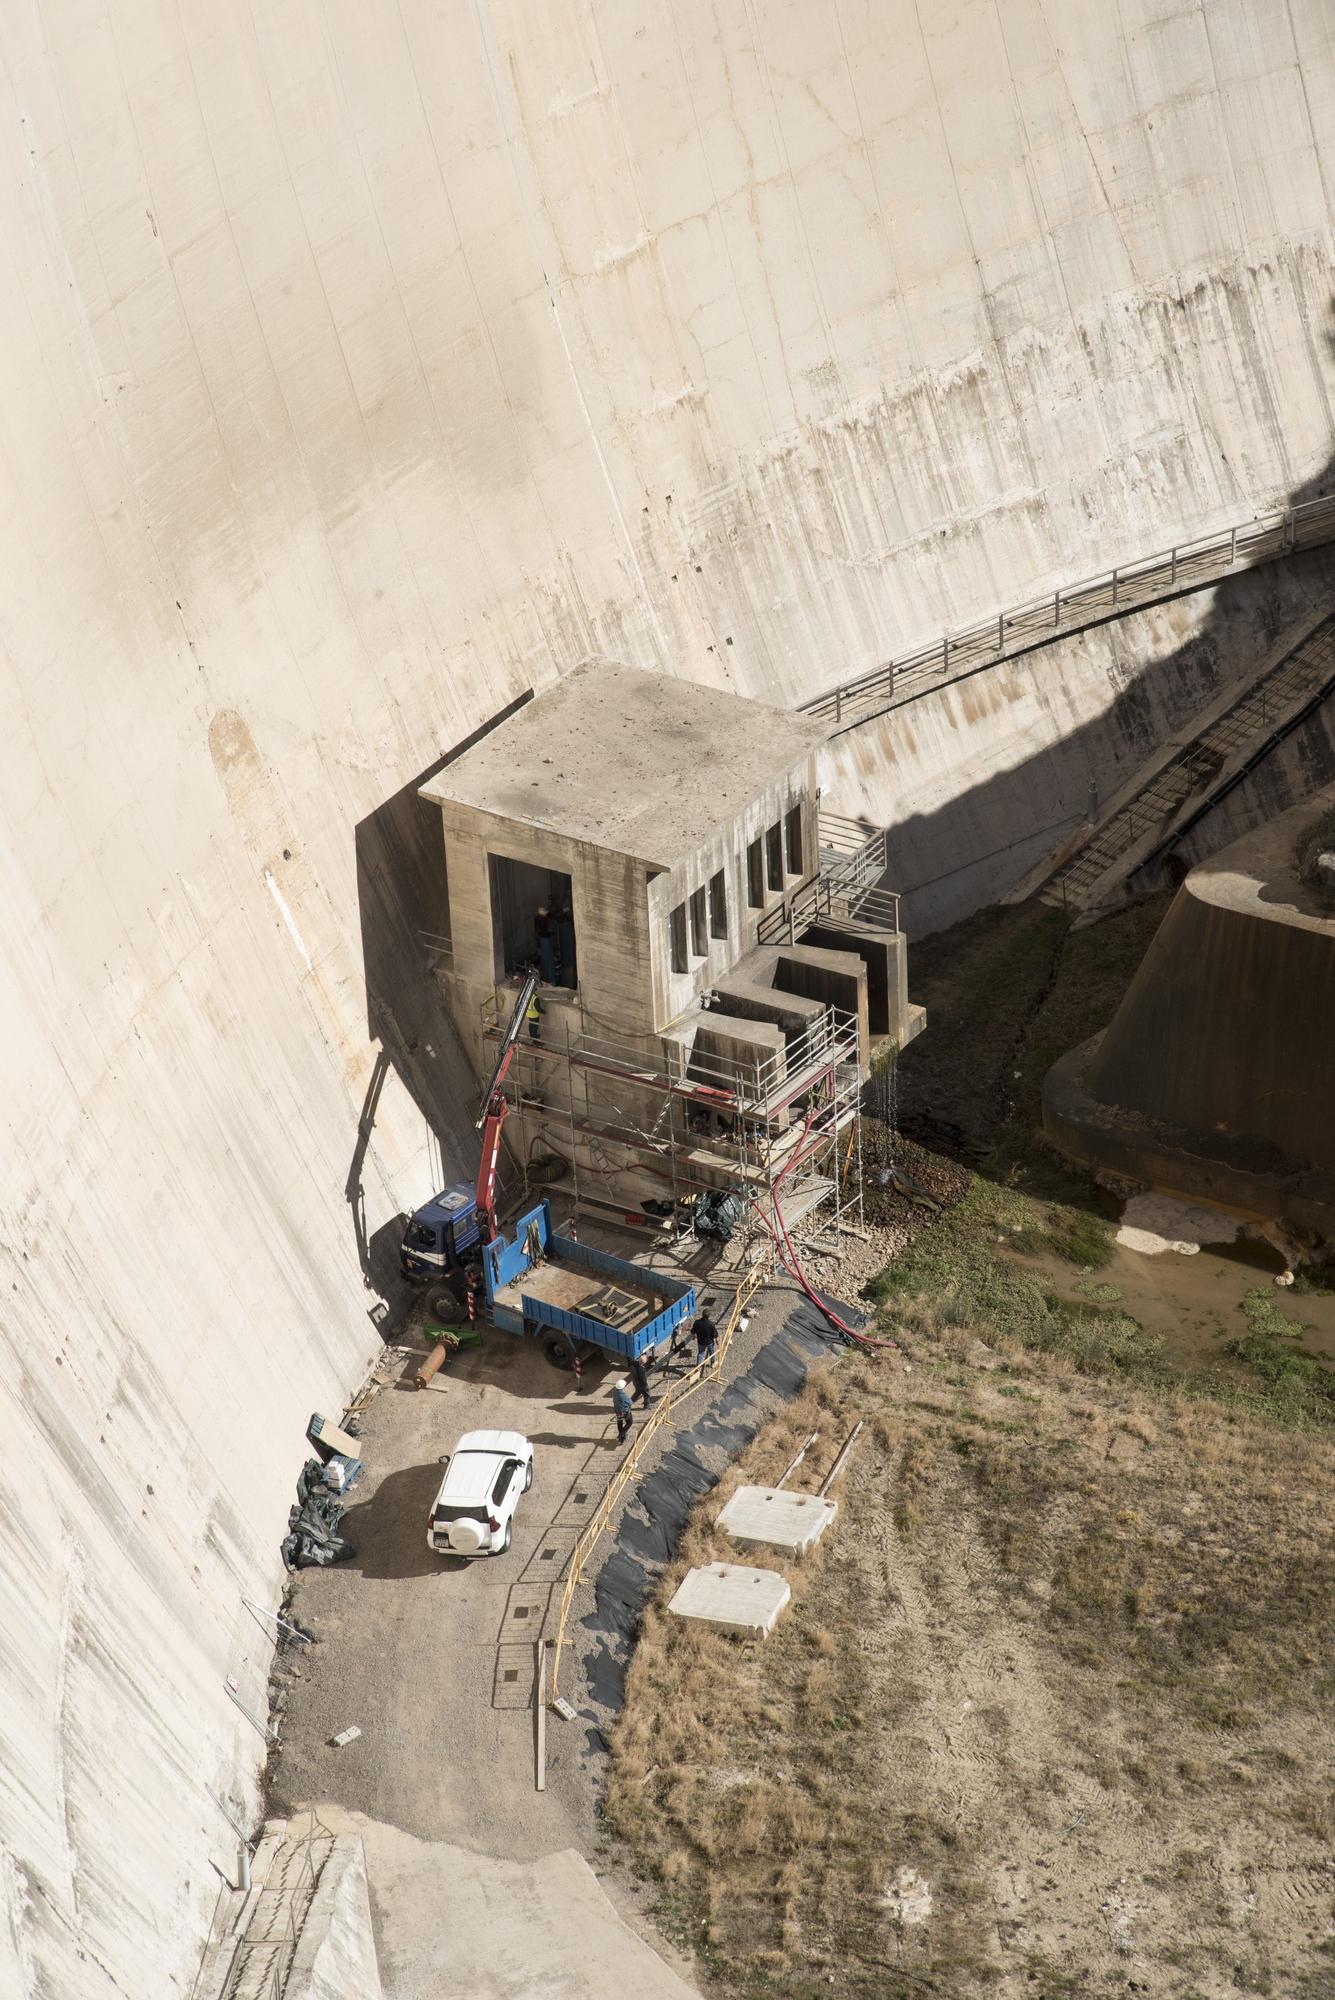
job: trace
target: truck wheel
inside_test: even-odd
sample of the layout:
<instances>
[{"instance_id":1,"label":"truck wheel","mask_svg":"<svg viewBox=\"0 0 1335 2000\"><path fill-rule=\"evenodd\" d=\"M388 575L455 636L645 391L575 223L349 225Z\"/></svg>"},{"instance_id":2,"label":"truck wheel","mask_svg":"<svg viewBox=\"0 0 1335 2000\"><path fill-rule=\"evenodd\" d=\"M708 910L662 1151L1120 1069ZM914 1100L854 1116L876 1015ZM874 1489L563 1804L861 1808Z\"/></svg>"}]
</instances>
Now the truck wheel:
<instances>
[{"instance_id":1,"label":"truck wheel","mask_svg":"<svg viewBox=\"0 0 1335 2000\"><path fill-rule=\"evenodd\" d=\"M570 1351L565 1341L557 1335L547 1336L543 1343L543 1354L550 1364L562 1371L569 1372L572 1366Z\"/></svg>"},{"instance_id":2,"label":"truck wheel","mask_svg":"<svg viewBox=\"0 0 1335 2000\"><path fill-rule=\"evenodd\" d=\"M427 1304L427 1312L429 1317L438 1322L452 1323L458 1320L460 1313L459 1302L449 1287L437 1286L428 1293Z\"/></svg>"}]
</instances>

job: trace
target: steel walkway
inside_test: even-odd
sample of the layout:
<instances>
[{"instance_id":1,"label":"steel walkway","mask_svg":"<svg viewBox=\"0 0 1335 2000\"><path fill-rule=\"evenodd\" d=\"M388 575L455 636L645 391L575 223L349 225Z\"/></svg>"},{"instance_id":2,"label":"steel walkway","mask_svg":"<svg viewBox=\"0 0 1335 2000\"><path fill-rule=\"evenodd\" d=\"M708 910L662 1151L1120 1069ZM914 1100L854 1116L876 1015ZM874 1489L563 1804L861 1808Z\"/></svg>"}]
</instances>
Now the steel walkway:
<instances>
[{"instance_id":1,"label":"steel walkway","mask_svg":"<svg viewBox=\"0 0 1335 2000\"><path fill-rule=\"evenodd\" d=\"M1208 586L1228 576L1335 540L1335 496L1315 499L1284 510L1263 513L1211 535L1190 541L996 614L834 688L801 705L801 710L826 723L833 737L956 680L1117 617Z\"/></svg>"}]
</instances>

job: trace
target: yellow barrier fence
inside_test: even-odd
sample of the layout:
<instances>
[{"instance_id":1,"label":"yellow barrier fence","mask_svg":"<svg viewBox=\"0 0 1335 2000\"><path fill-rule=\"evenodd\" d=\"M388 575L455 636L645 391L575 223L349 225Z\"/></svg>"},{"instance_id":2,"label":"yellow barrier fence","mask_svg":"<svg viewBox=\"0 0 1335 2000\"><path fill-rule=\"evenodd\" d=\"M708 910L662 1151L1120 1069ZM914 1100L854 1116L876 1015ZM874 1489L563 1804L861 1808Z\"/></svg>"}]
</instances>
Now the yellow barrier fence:
<instances>
[{"instance_id":1,"label":"yellow barrier fence","mask_svg":"<svg viewBox=\"0 0 1335 2000\"><path fill-rule=\"evenodd\" d=\"M635 1479L647 1449L665 1424L674 1423L683 1404L703 1386L720 1379L732 1338L751 1299L769 1275L770 1261L768 1254L744 1273L736 1289L715 1353L665 1389L656 1406L640 1428L573 1549L566 1574L555 1631L549 1700L556 1700L567 1624L573 1597L594 1546L604 1532L628 1485Z\"/></svg>"}]
</instances>

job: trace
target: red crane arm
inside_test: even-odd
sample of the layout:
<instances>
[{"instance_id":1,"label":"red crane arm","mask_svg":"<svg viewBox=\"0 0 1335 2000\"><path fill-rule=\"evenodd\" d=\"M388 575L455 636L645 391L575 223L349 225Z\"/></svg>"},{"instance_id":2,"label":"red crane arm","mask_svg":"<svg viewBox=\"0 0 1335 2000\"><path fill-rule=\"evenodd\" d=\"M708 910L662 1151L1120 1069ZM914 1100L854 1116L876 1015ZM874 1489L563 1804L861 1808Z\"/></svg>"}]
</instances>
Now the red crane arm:
<instances>
[{"instance_id":1,"label":"red crane arm","mask_svg":"<svg viewBox=\"0 0 1335 2000\"><path fill-rule=\"evenodd\" d=\"M492 1242L498 1233L495 1209L495 1188L503 1125L509 1111L508 1101L498 1087L494 1094L485 1116L475 1197L477 1217L484 1246Z\"/></svg>"},{"instance_id":2,"label":"red crane arm","mask_svg":"<svg viewBox=\"0 0 1335 2000\"><path fill-rule=\"evenodd\" d=\"M528 1008L536 993L537 977L531 972L526 977L513 1006L502 1041L500 1053L482 1101L482 1110L476 1124L482 1128L481 1153L475 1192L475 1204L483 1246L494 1240L498 1232L495 1208L495 1190L503 1124L510 1109L502 1087L509 1069Z\"/></svg>"}]
</instances>

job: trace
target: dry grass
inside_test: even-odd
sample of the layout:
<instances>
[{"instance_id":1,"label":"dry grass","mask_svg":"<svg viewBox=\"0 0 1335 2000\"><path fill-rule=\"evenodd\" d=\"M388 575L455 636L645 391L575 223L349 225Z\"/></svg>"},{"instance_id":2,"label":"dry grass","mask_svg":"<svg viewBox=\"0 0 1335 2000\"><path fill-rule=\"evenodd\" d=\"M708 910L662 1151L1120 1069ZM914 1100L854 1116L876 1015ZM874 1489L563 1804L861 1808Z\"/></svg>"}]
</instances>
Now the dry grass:
<instances>
[{"instance_id":1,"label":"dry grass","mask_svg":"<svg viewBox=\"0 0 1335 2000\"><path fill-rule=\"evenodd\" d=\"M857 1358L824 1375L757 1440L693 1518L678 1562L644 1621L609 1773L606 1820L660 1885L660 1919L723 1990L797 2000L816 1994L1124 1994L1127 1989L1179 1997L1272 1992L1313 2000L1332 1991L1328 1732L1335 1616L1330 1540L1335 1447L1325 1434L1287 1431L1256 1415L1076 1375L1066 1358L1012 1352L999 1367L975 1367L963 1332L910 1352L911 1368ZM732 1554L712 1522L733 1485L775 1477L811 1428L821 1437L795 1484L814 1488L855 1416L867 1419L834 1532L806 1563L789 1566L795 1602L768 1643L744 1645L669 1619L660 1607L687 1565ZM915 1924L888 1890L910 1868L929 1885L931 1915Z\"/></svg>"}]
</instances>

